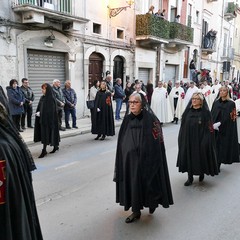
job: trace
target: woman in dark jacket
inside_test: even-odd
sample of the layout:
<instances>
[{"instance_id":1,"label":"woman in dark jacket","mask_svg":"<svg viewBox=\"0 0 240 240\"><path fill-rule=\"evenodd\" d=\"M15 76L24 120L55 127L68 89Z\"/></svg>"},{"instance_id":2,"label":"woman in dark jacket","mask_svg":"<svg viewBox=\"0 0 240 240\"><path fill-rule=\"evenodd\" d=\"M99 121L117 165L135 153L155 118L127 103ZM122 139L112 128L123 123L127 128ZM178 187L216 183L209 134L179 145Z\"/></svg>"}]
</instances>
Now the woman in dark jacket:
<instances>
[{"instance_id":1,"label":"woman in dark jacket","mask_svg":"<svg viewBox=\"0 0 240 240\"><path fill-rule=\"evenodd\" d=\"M98 140L100 137L100 140L104 140L106 136L114 136L115 134L115 130L113 114L112 103L111 96L111 92L107 90L107 86L106 81L102 81L100 84L100 88L96 95L94 106L93 114L92 129L92 134L98 134L95 140Z\"/></svg>"},{"instance_id":2,"label":"woman in dark jacket","mask_svg":"<svg viewBox=\"0 0 240 240\"><path fill-rule=\"evenodd\" d=\"M21 130L20 127L20 123L21 115L24 111L24 109L23 105L25 101L20 87L18 87L18 83L16 79L12 79L9 83L9 86L5 89L7 89L7 93L9 104L9 108L10 114L15 125L19 132L23 132L22 128Z\"/></svg>"},{"instance_id":3,"label":"woman in dark jacket","mask_svg":"<svg viewBox=\"0 0 240 240\"><path fill-rule=\"evenodd\" d=\"M218 126L215 130L216 141L217 147L217 155L219 167L220 168L221 163L226 164L231 164L234 162L239 162L239 150L238 146L237 125L236 120L237 116L235 103L230 98L229 88L226 86L222 86L219 90L219 97L213 104L211 112L212 112L213 122Z\"/></svg>"},{"instance_id":4,"label":"woman in dark jacket","mask_svg":"<svg viewBox=\"0 0 240 240\"><path fill-rule=\"evenodd\" d=\"M43 148L39 158L43 158L47 153L46 149L47 145L53 146L54 147L52 151L49 153L53 153L59 150L59 145L60 139L58 123L57 106L55 98L53 94L53 92L52 87L48 84L46 83L42 85L42 90L43 96L40 98L36 112L35 126L34 131L34 142L39 142L40 140L43 145Z\"/></svg>"}]
</instances>

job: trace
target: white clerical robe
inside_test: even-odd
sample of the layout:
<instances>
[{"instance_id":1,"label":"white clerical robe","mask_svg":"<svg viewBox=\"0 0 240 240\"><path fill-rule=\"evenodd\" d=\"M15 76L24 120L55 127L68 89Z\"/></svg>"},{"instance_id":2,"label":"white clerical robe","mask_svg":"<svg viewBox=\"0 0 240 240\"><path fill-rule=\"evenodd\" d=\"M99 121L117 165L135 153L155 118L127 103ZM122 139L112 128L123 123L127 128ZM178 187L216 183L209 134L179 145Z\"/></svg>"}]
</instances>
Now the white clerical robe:
<instances>
[{"instance_id":1,"label":"white clerical robe","mask_svg":"<svg viewBox=\"0 0 240 240\"><path fill-rule=\"evenodd\" d=\"M169 103L167 91L164 87L158 87L154 89L151 100L151 107L153 111L161 123L164 123L171 122L173 118L173 115L169 106L168 108Z\"/></svg>"},{"instance_id":2,"label":"white clerical robe","mask_svg":"<svg viewBox=\"0 0 240 240\"><path fill-rule=\"evenodd\" d=\"M173 87L169 95L170 105L172 111L177 118L181 119L183 113L185 109L184 99L185 95L184 89L183 88L179 86L180 87ZM178 98L178 102L177 103L176 109L174 111L174 98Z\"/></svg>"},{"instance_id":3,"label":"white clerical robe","mask_svg":"<svg viewBox=\"0 0 240 240\"><path fill-rule=\"evenodd\" d=\"M201 89L201 91L204 96L209 108L209 110L211 110L213 102L212 93L212 89L209 85L205 85L203 89Z\"/></svg>"},{"instance_id":4,"label":"white clerical robe","mask_svg":"<svg viewBox=\"0 0 240 240\"><path fill-rule=\"evenodd\" d=\"M220 89L222 85L218 83L219 84L214 84L212 87L212 101L214 102L218 95L219 91L219 89Z\"/></svg>"}]
</instances>

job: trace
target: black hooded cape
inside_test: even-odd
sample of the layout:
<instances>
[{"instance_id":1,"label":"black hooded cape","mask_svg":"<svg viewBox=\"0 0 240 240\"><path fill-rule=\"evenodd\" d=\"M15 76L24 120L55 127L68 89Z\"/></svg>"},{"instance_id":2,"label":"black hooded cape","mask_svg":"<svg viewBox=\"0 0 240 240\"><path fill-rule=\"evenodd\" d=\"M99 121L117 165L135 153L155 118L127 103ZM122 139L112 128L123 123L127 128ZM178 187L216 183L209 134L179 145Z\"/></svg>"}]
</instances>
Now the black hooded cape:
<instances>
[{"instance_id":1,"label":"black hooded cape","mask_svg":"<svg viewBox=\"0 0 240 240\"><path fill-rule=\"evenodd\" d=\"M30 153L28 149L10 120L3 109L3 105L0 104L0 184L0 240L41 240L43 239L38 218L33 189L31 171L36 168Z\"/></svg>"},{"instance_id":2,"label":"black hooded cape","mask_svg":"<svg viewBox=\"0 0 240 240\"><path fill-rule=\"evenodd\" d=\"M192 108L190 101L184 112L182 116L181 126L179 132L178 141L178 145L179 149L177 161L177 166L182 173L187 172L191 175L199 175L204 174L213 176L218 174L219 171L218 168L216 150L216 146L213 125L210 111L209 110L205 99L204 99L202 108L196 109Z\"/></svg>"},{"instance_id":3,"label":"black hooded cape","mask_svg":"<svg viewBox=\"0 0 240 240\"><path fill-rule=\"evenodd\" d=\"M114 181L116 182L116 202L123 206L126 211L131 207L133 212L137 212L144 207L157 208L159 204L166 208L173 203L173 199L171 189L163 138L160 122L147 105L138 116L132 114L126 114L120 129L118 140L115 165Z\"/></svg>"},{"instance_id":4,"label":"black hooded cape","mask_svg":"<svg viewBox=\"0 0 240 240\"><path fill-rule=\"evenodd\" d=\"M115 134L115 130L113 112L112 105L111 94L109 91L105 91L99 90L96 95L93 112L92 129L92 134L97 134L101 135L102 134L108 136L114 136Z\"/></svg>"},{"instance_id":5,"label":"black hooded cape","mask_svg":"<svg viewBox=\"0 0 240 240\"><path fill-rule=\"evenodd\" d=\"M239 162L239 151L238 142L237 129L236 116L237 118L236 111L236 107L234 101L230 100L226 100L224 101L220 98L214 102L212 108L212 113L213 121L214 123L218 122L222 122L219 128L219 131L215 131L217 149L217 153L218 163L231 164L234 162Z\"/></svg>"},{"instance_id":6,"label":"black hooded cape","mask_svg":"<svg viewBox=\"0 0 240 240\"><path fill-rule=\"evenodd\" d=\"M42 144L54 146L59 146L60 138L58 122L57 108L57 104L54 96L53 93L52 87L48 84L47 85L45 97L44 94L40 99L37 108L36 112L40 112L40 117L36 116L35 120L34 135L34 142L39 142L40 140Z\"/></svg>"}]
</instances>

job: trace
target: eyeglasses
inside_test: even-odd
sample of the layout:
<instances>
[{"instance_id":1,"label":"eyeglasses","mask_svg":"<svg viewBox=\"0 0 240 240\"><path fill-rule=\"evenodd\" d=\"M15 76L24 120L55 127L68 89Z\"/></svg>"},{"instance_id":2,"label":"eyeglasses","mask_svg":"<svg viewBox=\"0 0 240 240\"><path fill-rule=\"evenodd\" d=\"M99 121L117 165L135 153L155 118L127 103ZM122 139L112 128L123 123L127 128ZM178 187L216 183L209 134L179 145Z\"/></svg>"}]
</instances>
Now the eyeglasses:
<instances>
[{"instance_id":1,"label":"eyeglasses","mask_svg":"<svg viewBox=\"0 0 240 240\"><path fill-rule=\"evenodd\" d=\"M129 105L132 104L134 105L141 102L138 101L128 101Z\"/></svg>"},{"instance_id":2,"label":"eyeglasses","mask_svg":"<svg viewBox=\"0 0 240 240\"><path fill-rule=\"evenodd\" d=\"M192 98L192 100L202 100L199 98Z\"/></svg>"}]
</instances>

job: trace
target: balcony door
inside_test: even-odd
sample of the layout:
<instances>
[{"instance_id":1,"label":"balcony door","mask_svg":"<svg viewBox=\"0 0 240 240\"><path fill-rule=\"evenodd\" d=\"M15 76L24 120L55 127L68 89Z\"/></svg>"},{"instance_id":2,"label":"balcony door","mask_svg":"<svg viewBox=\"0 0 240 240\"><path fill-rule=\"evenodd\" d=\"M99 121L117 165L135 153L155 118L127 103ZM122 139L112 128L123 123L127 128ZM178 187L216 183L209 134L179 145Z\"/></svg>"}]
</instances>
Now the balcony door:
<instances>
[{"instance_id":1,"label":"balcony door","mask_svg":"<svg viewBox=\"0 0 240 240\"><path fill-rule=\"evenodd\" d=\"M118 56L117 55L114 59L114 63L113 76L113 81L115 82L117 78L121 78L122 80L122 86L123 84L123 80L124 72L123 74L124 66L124 62L122 57Z\"/></svg>"}]
</instances>

